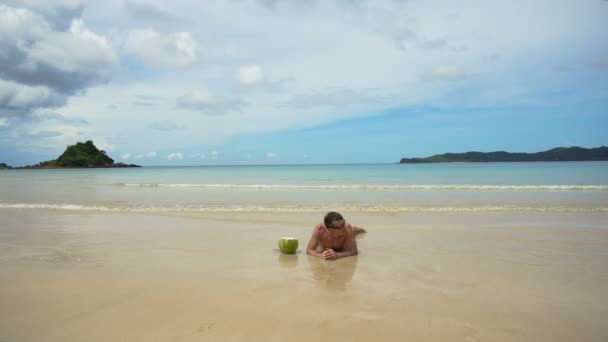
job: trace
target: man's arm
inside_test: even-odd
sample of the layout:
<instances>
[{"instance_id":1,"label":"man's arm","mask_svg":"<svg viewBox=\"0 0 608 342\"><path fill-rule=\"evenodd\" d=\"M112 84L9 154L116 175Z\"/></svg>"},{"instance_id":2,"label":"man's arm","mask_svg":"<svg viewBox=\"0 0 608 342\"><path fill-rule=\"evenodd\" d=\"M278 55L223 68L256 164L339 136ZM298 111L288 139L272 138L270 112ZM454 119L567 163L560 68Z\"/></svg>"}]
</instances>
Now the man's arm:
<instances>
[{"instance_id":1,"label":"man's arm","mask_svg":"<svg viewBox=\"0 0 608 342\"><path fill-rule=\"evenodd\" d=\"M319 223L314 229L311 237L307 247L307 254L310 255L321 258L323 253L317 251L317 248L320 242L320 232L321 226Z\"/></svg>"},{"instance_id":2,"label":"man's arm","mask_svg":"<svg viewBox=\"0 0 608 342\"><path fill-rule=\"evenodd\" d=\"M354 224L351 224L352 227L354 232L354 235L367 233L367 231L363 228Z\"/></svg>"}]
</instances>

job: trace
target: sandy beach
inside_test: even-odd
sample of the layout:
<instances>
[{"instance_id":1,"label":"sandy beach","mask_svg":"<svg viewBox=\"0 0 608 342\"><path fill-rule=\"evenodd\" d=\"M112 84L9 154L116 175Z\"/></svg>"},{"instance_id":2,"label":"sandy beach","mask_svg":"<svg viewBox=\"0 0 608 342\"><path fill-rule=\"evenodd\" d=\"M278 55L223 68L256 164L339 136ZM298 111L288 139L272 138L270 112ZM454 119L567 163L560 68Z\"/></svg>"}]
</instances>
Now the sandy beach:
<instances>
[{"instance_id":1,"label":"sandy beach","mask_svg":"<svg viewBox=\"0 0 608 342\"><path fill-rule=\"evenodd\" d=\"M468 213L377 215L345 213L347 219L367 228L369 233L358 239L360 256L326 262L306 255L305 248L313 224L321 221L321 214L220 213L180 216L3 209L0 220L0 341L189 341L212 340L237 341L303 341L314 339L345 341L395 340L438 341L606 341L608 333L604 320L608 315L608 273L605 266L608 262L608 218L605 213ZM297 255L282 255L276 250L276 240L282 236L295 236L301 241Z\"/></svg>"}]
</instances>

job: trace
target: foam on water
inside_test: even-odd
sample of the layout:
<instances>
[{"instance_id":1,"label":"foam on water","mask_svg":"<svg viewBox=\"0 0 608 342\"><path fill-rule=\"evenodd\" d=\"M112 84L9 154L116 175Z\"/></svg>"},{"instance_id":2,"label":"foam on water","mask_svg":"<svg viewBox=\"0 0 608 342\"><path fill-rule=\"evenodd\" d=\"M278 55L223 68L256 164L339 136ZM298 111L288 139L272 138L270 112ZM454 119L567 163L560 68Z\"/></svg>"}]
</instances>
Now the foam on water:
<instances>
[{"instance_id":1,"label":"foam on water","mask_svg":"<svg viewBox=\"0 0 608 342\"><path fill-rule=\"evenodd\" d=\"M463 190L486 191L608 191L608 185L472 185L468 184L456 185L438 185L424 184L416 185L360 184L309 185L299 184L207 184L201 183L197 184L179 183L113 183L112 185L125 187L174 188L204 188L215 189L219 188L250 189L300 189L323 190Z\"/></svg>"},{"instance_id":2,"label":"foam on water","mask_svg":"<svg viewBox=\"0 0 608 342\"><path fill-rule=\"evenodd\" d=\"M345 205L341 206L270 206L248 205L222 206L202 206L194 205L182 206L178 205L150 206L143 205L121 206L86 205L64 203L60 204L42 203L0 203L0 209L32 209L72 211L119 212L152 213L175 212L252 212L292 212L296 213L321 212L330 210L352 212L383 213L422 213L427 212L431 213L468 212L603 212L608 213L608 207L576 207L554 206L470 206L457 207L453 206L439 207L426 207L420 206L398 207Z\"/></svg>"}]
</instances>

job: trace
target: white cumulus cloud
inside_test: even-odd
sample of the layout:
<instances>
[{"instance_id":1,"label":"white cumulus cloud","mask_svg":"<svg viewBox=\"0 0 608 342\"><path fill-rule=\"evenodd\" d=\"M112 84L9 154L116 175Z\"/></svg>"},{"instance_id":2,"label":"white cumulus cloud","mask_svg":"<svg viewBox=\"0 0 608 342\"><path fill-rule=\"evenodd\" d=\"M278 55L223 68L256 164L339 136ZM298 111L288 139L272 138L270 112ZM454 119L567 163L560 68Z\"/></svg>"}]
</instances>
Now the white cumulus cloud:
<instances>
[{"instance_id":1,"label":"white cumulus cloud","mask_svg":"<svg viewBox=\"0 0 608 342\"><path fill-rule=\"evenodd\" d=\"M170 153L167 158L168 158L169 161L172 161L183 160L183 154L178 152L174 153Z\"/></svg>"},{"instance_id":2,"label":"white cumulus cloud","mask_svg":"<svg viewBox=\"0 0 608 342\"><path fill-rule=\"evenodd\" d=\"M131 156L130 153L124 153L123 155L122 153L121 159L124 160L129 160Z\"/></svg>"},{"instance_id":3,"label":"white cumulus cloud","mask_svg":"<svg viewBox=\"0 0 608 342\"><path fill-rule=\"evenodd\" d=\"M275 153L271 152L266 152L265 154L266 158L273 158L277 156Z\"/></svg>"},{"instance_id":4,"label":"white cumulus cloud","mask_svg":"<svg viewBox=\"0 0 608 342\"><path fill-rule=\"evenodd\" d=\"M134 157L136 159L153 158L157 156L157 153L153 151L154 152L143 153L145 154L139 154Z\"/></svg>"},{"instance_id":5,"label":"white cumulus cloud","mask_svg":"<svg viewBox=\"0 0 608 342\"><path fill-rule=\"evenodd\" d=\"M156 31L151 29L133 30L128 34L124 48L126 52L135 56L144 62L148 64L166 67L182 67L197 64L200 60L200 47L190 32L181 32L163 35Z\"/></svg>"},{"instance_id":6,"label":"white cumulus cloud","mask_svg":"<svg viewBox=\"0 0 608 342\"><path fill-rule=\"evenodd\" d=\"M260 67L256 65L252 66L242 67L237 70L235 77L241 84L248 85L252 85L263 81L265 77Z\"/></svg>"}]
</instances>

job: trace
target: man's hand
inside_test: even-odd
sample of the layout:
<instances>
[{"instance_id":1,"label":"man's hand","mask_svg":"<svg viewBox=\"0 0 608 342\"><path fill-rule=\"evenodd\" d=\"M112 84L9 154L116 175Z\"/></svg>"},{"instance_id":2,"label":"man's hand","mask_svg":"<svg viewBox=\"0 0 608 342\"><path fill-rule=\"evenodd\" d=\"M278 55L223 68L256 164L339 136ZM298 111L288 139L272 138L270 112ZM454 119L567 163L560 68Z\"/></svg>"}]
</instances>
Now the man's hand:
<instances>
[{"instance_id":1,"label":"man's hand","mask_svg":"<svg viewBox=\"0 0 608 342\"><path fill-rule=\"evenodd\" d=\"M325 260L333 260L337 258L337 256L333 249L329 248L326 248L324 252L322 253L321 258Z\"/></svg>"}]
</instances>

